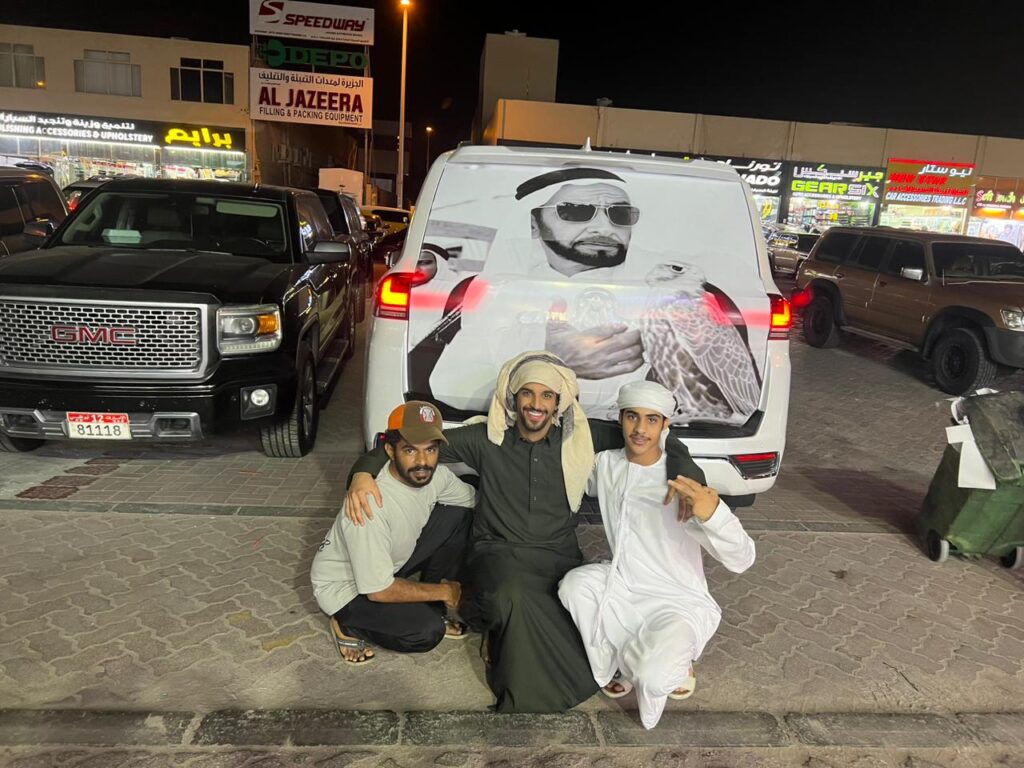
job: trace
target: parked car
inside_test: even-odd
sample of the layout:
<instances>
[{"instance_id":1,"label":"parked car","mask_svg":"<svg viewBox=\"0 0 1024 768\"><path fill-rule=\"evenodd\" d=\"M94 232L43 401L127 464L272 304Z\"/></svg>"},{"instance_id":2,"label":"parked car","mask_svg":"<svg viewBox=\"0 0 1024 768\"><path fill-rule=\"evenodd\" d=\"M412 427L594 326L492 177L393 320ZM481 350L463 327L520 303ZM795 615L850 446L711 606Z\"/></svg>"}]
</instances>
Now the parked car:
<instances>
[{"instance_id":1,"label":"parked car","mask_svg":"<svg viewBox=\"0 0 1024 768\"><path fill-rule=\"evenodd\" d=\"M387 235L377 244L373 250L373 262L383 264L389 269L394 265L401 253L404 246L408 229L404 229L394 233Z\"/></svg>"},{"instance_id":2,"label":"parked car","mask_svg":"<svg viewBox=\"0 0 1024 768\"><path fill-rule=\"evenodd\" d=\"M363 298L359 301L356 317L357 323L361 323L365 318L366 301L372 297L373 287L372 242L369 235L364 228L358 207L352 198L342 193L323 189L312 189L323 205L338 241L348 243L352 251L355 279L358 285L362 286Z\"/></svg>"},{"instance_id":3,"label":"parked car","mask_svg":"<svg viewBox=\"0 0 1024 768\"><path fill-rule=\"evenodd\" d=\"M88 196L39 251L0 260L0 450L27 451L50 439L190 440L249 426L259 429L263 449L268 456L299 457L314 448L319 418L320 396L353 350L359 284L353 282L350 244L338 241L317 195L304 190L225 182L139 179L110 181Z\"/></svg>"},{"instance_id":4,"label":"parked car","mask_svg":"<svg viewBox=\"0 0 1024 768\"><path fill-rule=\"evenodd\" d=\"M381 217L371 213L361 213L365 225L365 229L369 236L373 247L376 247L388 233Z\"/></svg>"},{"instance_id":5,"label":"parked car","mask_svg":"<svg viewBox=\"0 0 1024 768\"><path fill-rule=\"evenodd\" d=\"M618 420L615 400L620 384L649 377L672 387L678 403L670 437L684 441L711 486L740 506L774 485L784 450L790 386L789 305L774 286L750 191L732 168L716 163L579 150L465 146L436 160L444 171L428 176L400 258L378 283L369 343L364 426L365 445L372 446L391 409L405 400L424 399L437 403L449 427L487 411L500 365L524 351L546 349L560 356L580 376L580 402L591 418ZM628 334L617 340L636 357L617 364L584 360L595 346L618 333ZM642 250L629 246L642 233Z\"/></svg>"},{"instance_id":6,"label":"parked car","mask_svg":"<svg viewBox=\"0 0 1024 768\"><path fill-rule=\"evenodd\" d=\"M361 209L364 215L369 214L377 216L382 220L383 227L386 231L385 234L394 234L404 229L408 226L411 216L410 211L399 208L384 206L365 206Z\"/></svg>"},{"instance_id":7,"label":"parked car","mask_svg":"<svg viewBox=\"0 0 1024 768\"><path fill-rule=\"evenodd\" d=\"M832 228L824 234L798 272L795 304L803 307L803 334L810 346L831 347L838 344L841 330L914 351L930 362L937 385L948 394L961 395L991 383L999 365L1024 368L1024 254L1010 243L969 237L889 228Z\"/></svg>"},{"instance_id":8,"label":"parked car","mask_svg":"<svg viewBox=\"0 0 1024 768\"><path fill-rule=\"evenodd\" d=\"M97 175L88 178L73 182L63 188L63 194L67 202L69 211L74 211L83 198L90 192L115 178L123 179L138 178L134 175L110 176L101 176Z\"/></svg>"},{"instance_id":9,"label":"parked car","mask_svg":"<svg viewBox=\"0 0 1024 768\"><path fill-rule=\"evenodd\" d=\"M0 257L38 248L67 217L68 211L60 191L49 175L28 169L0 167Z\"/></svg>"},{"instance_id":10,"label":"parked car","mask_svg":"<svg viewBox=\"0 0 1024 768\"><path fill-rule=\"evenodd\" d=\"M778 231L767 242L769 260L773 274L780 275L795 276L800 266L820 237L820 234L788 231Z\"/></svg>"}]
</instances>

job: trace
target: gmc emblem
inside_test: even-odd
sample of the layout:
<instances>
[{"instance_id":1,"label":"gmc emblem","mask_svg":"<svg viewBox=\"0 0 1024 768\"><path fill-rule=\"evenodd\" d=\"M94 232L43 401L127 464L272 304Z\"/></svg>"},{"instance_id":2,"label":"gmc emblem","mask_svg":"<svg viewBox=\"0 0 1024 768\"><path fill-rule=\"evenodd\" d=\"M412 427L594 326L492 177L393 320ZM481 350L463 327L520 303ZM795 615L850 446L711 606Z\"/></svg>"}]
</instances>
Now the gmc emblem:
<instances>
[{"instance_id":1,"label":"gmc emblem","mask_svg":"<svg viewBox=\"0 0 1024 768\"><path fill-rule=\"evenodd\" d=\"M53 325L51 329L51 339L56 342L122 345L133 345L137 343L135 336L136 330L131 327L113 327L99 326L92 328L85 326L63 325Z\"/></svg>"}]
</instances>

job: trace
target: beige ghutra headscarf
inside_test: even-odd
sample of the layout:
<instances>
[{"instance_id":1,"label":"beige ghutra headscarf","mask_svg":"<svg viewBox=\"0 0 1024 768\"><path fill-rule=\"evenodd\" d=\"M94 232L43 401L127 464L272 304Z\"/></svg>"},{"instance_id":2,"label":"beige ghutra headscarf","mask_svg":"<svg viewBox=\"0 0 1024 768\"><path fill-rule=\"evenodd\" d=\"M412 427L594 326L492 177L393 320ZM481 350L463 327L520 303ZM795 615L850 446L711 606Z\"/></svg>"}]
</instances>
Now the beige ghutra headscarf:
<instances>
[{"instance_id":1,"label":"beige ghutra headscarf","mask_svg":"<svg viewBox=\"0 0 1024 768\"><path fill-rule=\"evenodd\" d=\"M586 416L578 401L579 388L575 373L558 357L545 351L530 351L522 354L504 364L500 371L486 421L488 438L494 445L501 445L507 429L515 425L517 418L514 395L527 383L540 383L559 394L558 408L552 421L562 429L561 459L567 499L573 513L579 510L588 477L593 469L594 455L593 444Z\"/></svg>"}]
</instances>

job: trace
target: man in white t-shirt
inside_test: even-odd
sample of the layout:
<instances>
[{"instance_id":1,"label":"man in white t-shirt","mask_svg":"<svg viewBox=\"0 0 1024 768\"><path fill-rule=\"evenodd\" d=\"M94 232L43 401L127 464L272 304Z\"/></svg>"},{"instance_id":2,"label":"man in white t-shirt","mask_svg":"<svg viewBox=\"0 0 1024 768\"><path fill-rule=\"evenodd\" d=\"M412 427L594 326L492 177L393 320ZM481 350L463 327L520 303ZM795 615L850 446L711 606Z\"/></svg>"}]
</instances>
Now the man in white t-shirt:
<instances>
[{"instance_id":1,"label":"man in white t-shirt","mask_svg":"<svg viewBox=\"0 0 1024 768\"><path fill-rule=\"evenodd\" d=\"M443 466L438 466L440 443L447 441L442 432L442 415L433 404L412 400L395 409L390 416L384 445L390 461L376 477L384 506L365 525L356 526L341 512L314 557L311 574L315 597L321 609L331 617L330 624L339 653L348 663L365 663L376 657L369 644L401 652L424 652L433 648L445 637L466 637L466 626L450 617L461 597L461 586L452 580L459 569L468 538L471 510L475 503L475 490ZM419 582L407 578L420 572Z\"/></svg>"}]
</instances>

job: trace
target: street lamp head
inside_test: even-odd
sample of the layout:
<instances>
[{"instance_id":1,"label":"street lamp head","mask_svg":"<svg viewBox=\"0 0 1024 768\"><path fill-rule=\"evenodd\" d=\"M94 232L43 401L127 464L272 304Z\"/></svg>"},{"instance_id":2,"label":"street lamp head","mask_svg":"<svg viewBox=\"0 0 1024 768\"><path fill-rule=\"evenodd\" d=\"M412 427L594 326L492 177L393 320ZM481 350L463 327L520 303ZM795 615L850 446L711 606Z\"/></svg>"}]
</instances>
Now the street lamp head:
<instances>
[{"instance_id":1,"label":"street lamp head","mask_svg":"<svg viewBox=\"0 0 1024 768\"><path fill-rule=\"evenodd\" d=\"M400 5L403 7L410 7L411 5L411 0L400 0Z\"/></svg>"},{"instance_id":2,"label":"street lamp head","mask_svg":"<svg viewBox=\"0 0 1024 768\"><path fill-rule=\"evenodd\" d=\"M433 128L430 126L426 126L426 132L429 133L433 132Z\"/></svg>"}]
</instances>

